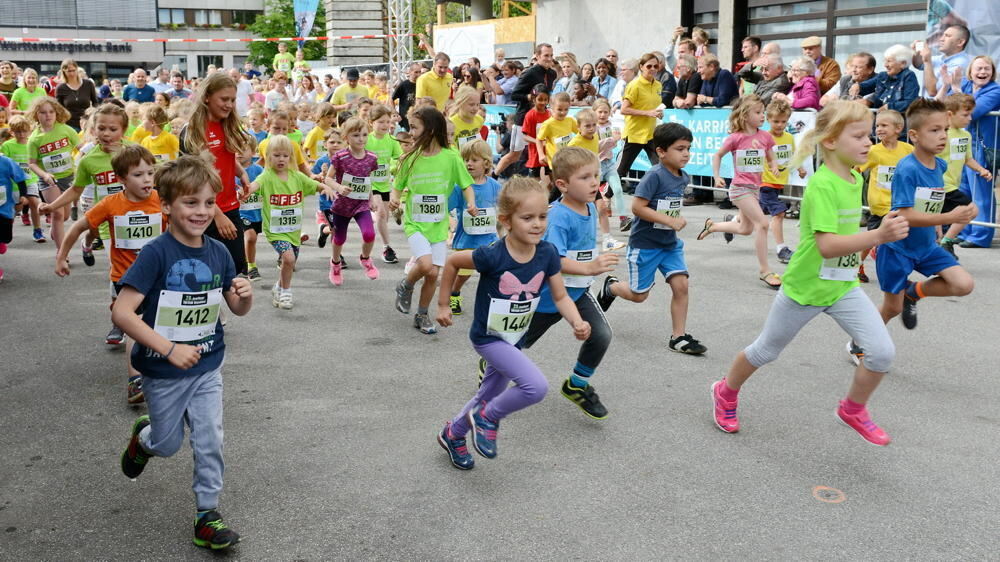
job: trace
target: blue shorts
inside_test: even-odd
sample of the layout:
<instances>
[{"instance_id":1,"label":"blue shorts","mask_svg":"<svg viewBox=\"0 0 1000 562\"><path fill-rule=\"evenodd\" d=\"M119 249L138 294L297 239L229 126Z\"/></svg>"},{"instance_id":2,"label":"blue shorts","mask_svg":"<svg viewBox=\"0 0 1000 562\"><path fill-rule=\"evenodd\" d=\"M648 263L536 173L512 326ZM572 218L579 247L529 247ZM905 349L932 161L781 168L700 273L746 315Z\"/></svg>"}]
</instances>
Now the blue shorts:
<instances>
[{"instance_id":1,"label":"blue shorts","mask_svg":"<svg viewBox=\"0 0 1000 562\"><path fill-rule=\"evenodd\" d=\"M668 249L641 249L628 246L626 250L626 257L629 275L629 288L636 293L644 293L650 290L655 283L655 275L658 270L666 280L677 274L689 275L686 266L683 249L683 242L678 239L675 247Z\"/></svg>"},{"instance_id":2,"label":"blue shorts","mask_svg":"<svg viewBox=\"0 0 1000 562\"><path fill-rule=\"evenodd\" d=\"M960 264L954 257L938 245L931 247L918 261L900 253L889 245L879 245L876 257L876 265L880 288L884 292L892 294L898 294L907 288L909 274L915 270L926 277L930 277L948 268Z\"/></svg>"},{"instance_id":3,"label":"blue shorts","mask_svg":"<svg viewBox=\"0 0 1000 562\"><path fill-rule=\"evenodd\" d=\"M765 215L776 216L787 211L789 207L787 203L779 198L780 189L762 186L759 193L759 203L762 210Z\"/></svg>"},{"instance_id":4,"label":"blue shorts","mask_svg":"<svg viewBox=\"0 0 1000 562\"><path fill-rule=\"evenodd\" d=\"M287 241L283 240L279 240L277 241L270 241L270 243L276 252L280 255L289 250L293 251L296 261L299 256L299 246L296 246Z\"/></svg>"}]
</instances>

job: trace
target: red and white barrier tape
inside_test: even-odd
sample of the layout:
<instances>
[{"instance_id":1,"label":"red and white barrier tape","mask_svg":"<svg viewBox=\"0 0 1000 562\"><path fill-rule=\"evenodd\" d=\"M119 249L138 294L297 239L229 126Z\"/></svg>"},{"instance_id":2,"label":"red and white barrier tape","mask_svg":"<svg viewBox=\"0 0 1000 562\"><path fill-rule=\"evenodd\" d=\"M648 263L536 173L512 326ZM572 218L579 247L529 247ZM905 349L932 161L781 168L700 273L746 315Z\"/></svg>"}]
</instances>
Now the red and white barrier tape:
<instances>
[{"instance_id":1,"label":"red and white barrier tape","mask_svg":"<svg viewBox=\"0 0 1000 562\"><path fill-rule=\"evenodd\" d=\"M0 37L0 42L41 43L59 42L70 43L105 42L158 43L188 43L249 42L307 41L316 40L320 41L337 40L368 39L381 39L393 37L413 37L417 34L374 34L372 35L333 36L301 37L263 38L254 37L250 38L168 38L156 37L134 38L41 38L19 37Z\"/></svg>"}]
</instances>

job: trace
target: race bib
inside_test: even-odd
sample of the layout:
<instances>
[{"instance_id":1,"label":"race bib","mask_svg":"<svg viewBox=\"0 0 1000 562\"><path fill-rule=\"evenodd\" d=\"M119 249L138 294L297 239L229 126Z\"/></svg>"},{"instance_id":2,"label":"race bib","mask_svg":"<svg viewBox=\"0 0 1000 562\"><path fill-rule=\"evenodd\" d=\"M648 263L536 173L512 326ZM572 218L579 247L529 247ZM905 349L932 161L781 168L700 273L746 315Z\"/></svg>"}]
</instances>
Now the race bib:
<instances>
[{"instance_id":1,"label":"race bib","mask_svg":"<svg viewBox=\"0 0 1000 562\"><path fill-rule=\"evenodd\" d=\"M283 59L275 62L275 71L289 72L291 69L291 63Z\"/></svg>"},{"instance_id":2,"label":"race bib","mask_svg":"<svg viewBox=\"0 0 1000 562\"><path fill-rule=\"evenodd\" d=\"M111 184L103 185L97 184L95 187L97 197L96 200L98 201L106 197L123 191L123 184L115 182Z\"/></svg>"},{"instance_id":3,"label":"race bib","mask_svg":"<svg viewBox=\"0 0 1000 562\"><path fill-rule=\"evenodd\" d=\"M262 209L262 200L258 191L249 196L245 202L241 203L239 207L241 211L254 211Z\"/></svg>"},{"instance_id":4,"label":"race bib","mask_svg":"<svg viewBox=\"0 0 1000 562\"><path fill-rule=\"evenodd\" d=\"M555 138L553 141L556 147L561 148L568 146L574 135L572 133L567 135Z\"/></svg>"},{"instance_id":5,"label":"race bib","mask_svg":"<svg viewBox=\"0 0 1000 562\"><path fill-rule=\"evenodd\" d=\"M657 200L656 210L657 212L674 218L679 217L682 207L682 198L678 197L676 198L667 198ZM670 227L661 223L653 223L653 229L674 230Z\"/></svg>"},{"instance_id":6,"label":"race bib","mask_svg":"<svg viewBox=\"0 0 1000 562\"><path fill-rule=\"evenodd\" d=\"M860 252L855 253L843 256L825 259L822 262L819 273L821 279L833 281L853 281L857 279L860 262Z\"/></svg>"},{"instance_id":7,"label":"race bib","mask_svg":"<svg viewBox=\"0 0 1000 562\"><path fill-rule=\"evenodd\" d=\"M735 167L737 172L746 173L759 173L763 172L764 155L764 151L760 149L735 150Z\"/></svg>"},{"instance_id":8,"label":"race bib","mask_svg":"<svg viewBox=\"0 0 1000 562\"><path fill-rule=\"evenodd\" d=\"M890 192L892 180L896 167L894 166L878 166L876 173L876 184L878 188Z\"/></svg>"},{"instance_id":9,"label":"race bib","mask_svg":"<svg viewBox=\"0 0 1000 562\"><path fill-rule=\"evenodd\" d=\"M370 198L371 190L371 177L356 177L344 172L342 179L341 184L350 188L351 190L347 197L351 199L360 200L366 200Z\"/></svg>"},{"instance_id":10,"label":"race bib","mask_svg":"<svg viewBox=\"0 0 1000 562\"><path fill-rule=\"evenodd\" d=\"M603 140L614 137L616 133L620 134L620 130L616 128L611 126L607 126L598 130L598 139Z\"/></svg>"},{"instance_id":11,"label":"race bib","mask_svg":"<svg viewBox=\"0 0 1000 562\"><path fill-rule=\"evenodd\" d=\"M160 234L162 229L162 217L160 213L146 214L139 211L121 216L114 216L113 220L115 247L121 249L138 250Z\"/></svg>"},{"instance_id":12,"label":"race bib","mask_svg":"<svg viewBox=\"0 0 1000 562\"><path fill-rule=\"evenodd\" d=\"M489 208L479 208L477 216L472 216L466 212L462 212L462 226L466 234L473 235L479 235L496 234L496 209L491 207Z\"/></svg>"},{"instance_id":13,"label":"race bib","mask_svg":"<svg viewBox=\"0 0 1000 562\"><path fill-rule=\"evenodd\" d=\"M940 214L942 210L945 198L945 192L943 187L917 187L915 193L914 208L921 212L929 214Z\"/></svg>"},{"instance_id":14,"label":"race bib","mask_svg":"<svg viewBox=\"0 0 1000 562\"><path fill-rule=\"evenodd\" d=\"M62 152L42 156L42 164L46 171L53 174L60 173L71 169L72 165L72 158L68 152Z\"/></svg>"},{"instance_id":15,"label":"race bib","mask_svg":"<svg viewBox=\"0 0 1000 562\"><path fill-rule=\"evenodd\" d=\"M171 341L179 343L200 341L215 335L222 299L222 289L218 288L205 292L190 292L161 290L154 323L154 331Z\"/></svg>"},{"instance_id":16,"label":"race bib","mask_svg":"<svg viewBox=\"0 0 1000 562\"><path fill-rule=\"evenodd\" d=\"M441 194L411 194L410 198L411 202L411 217L414 222L423 223L434 223L441 222L444 218L445 197Z\"/></svg>"},{"instance_id":17,"label":"race bib","mask_svg":"<svg viewBox=\"0 0 1000 562\"><path fill-rule=\"evenodd\" d=\"M371 179L378 181L385 181L388 177L388 166L385 164L379 164L377 168L371 174Z\"/></svg>"},{"instance_id":18,"label":"race bib","mask_svg":"<svg viewBox=\"0 0 1000 562\"><path fill-rule=\"evenodd\" d=\"M583 250L568 250L565 257L578 262L583 263L593 262L599 254L598 248L594 248ZM565 287L580 288L588 288L594 282L594 277L586 275L573 275L563 273Z\"/></svg>"},{"instance_id":19,"label":"race bib","mask_svg":"<svg viewBox=\"0 0 1000 562\"><path fill-rule=\"evenodd\" d=\"M777 165L781 168L785 167L792 156L793 151L792 149L792 145L788 144L775 145L774 150L775 158Z\"/></svg>"},{"instance_id":20,"label":"race bib","mask_svg":"<svg viewBox=\"0 0 1000 562\"><path fill-rule=\"evenodd\" d=\"M458 137L457 142L459 148L461 148L466 144L475 140L479 138L477 134L464 137Z\"/></svg>"},{"instance_id":21,"label":"race bib","mask_svg":"<svg viewBox=\"0 0 1000 562\"><path fill-rule=\"evenodd\" d=\"M536 298L525 301L521 301L491 298L487 323L487 335L495 336L512 345L516 345L521 339L529 326L540 299Z\"/></svg>"},{"instance_id":22,"label":"race bib","mask_svg":"<svg viewBox=\"0 0 1000 562\"><path fill-rule=\"evenodd\" d=\"M269 231L274 234L291 233L300 231L302 223L302 207L293 207L291 208L272 208L270 215L271 217L269 225Z\"/></svg>"},{"instance_id":23,"label":"race bib","mask_svg":"<svg viewBox=\"0 0 1000 562\"><path fill-rule=\"evenodd\" d=\"M950 161L964 161L967 159L969 152L969 148L970 138L962 137L958 138L954 138L950 139Z\"/></svg>"},{"instance_id":24,"label":"race bib","mask_svg":"<svg viewBox=\"0 0 1000 562\"><path fill-rule=\"evenodd\" d=\"M38 182L31 182L26 184L26 195L28 196L39 197L40 192L39 191L39 186Z\"/></svg>"}]
</instances>

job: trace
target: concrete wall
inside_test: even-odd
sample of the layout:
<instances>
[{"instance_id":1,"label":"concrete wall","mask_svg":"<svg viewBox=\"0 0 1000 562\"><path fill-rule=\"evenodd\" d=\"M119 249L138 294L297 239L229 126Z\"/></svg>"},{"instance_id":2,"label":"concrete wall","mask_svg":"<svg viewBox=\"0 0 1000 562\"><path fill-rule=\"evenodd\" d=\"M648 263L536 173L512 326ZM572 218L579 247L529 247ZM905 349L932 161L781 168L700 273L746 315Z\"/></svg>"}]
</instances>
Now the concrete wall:
<instances>
[{"instance_id":1,"label":"concrete wall","mask_svg":"<svg viewBox=\"0 0 1000 562\"><path fill-rule=\"evenodd\" d=\"M676 0L629 0L619 3L602 0L538 0L536 10L536 41L552 43L556 54L566 51L576 54L578 62L593 61L604 55L610 47L619 51L620 60L639 56L646 52L663 49L670 38L673 28L680 24L680 2Z\"/></svg>"}]
</instances>

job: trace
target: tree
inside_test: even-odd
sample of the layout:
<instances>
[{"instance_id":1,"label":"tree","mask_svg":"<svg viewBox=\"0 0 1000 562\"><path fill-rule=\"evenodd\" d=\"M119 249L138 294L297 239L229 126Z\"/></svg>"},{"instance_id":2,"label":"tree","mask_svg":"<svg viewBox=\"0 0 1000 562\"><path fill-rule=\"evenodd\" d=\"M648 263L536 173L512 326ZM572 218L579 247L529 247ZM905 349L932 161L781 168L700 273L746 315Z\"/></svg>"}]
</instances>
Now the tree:
<instances>
[{"instance_id":1,"label":"tree","mask_svg":"<svg viewBox=\"0 0 1000 562\"><path fill-rule=\"evenodd\" d=\"M293 4L292 0L267 0L264 14L257 16L254 22L249 26L250 32L259 37L296 37ZM251 42L249 61L255 65L265 65L270 68L274 56L278 51L277 42ZM305 60L317 60L326 58L326 44L321 41L306 41L305 46ZM321 1L312 29L305 36L326 35L325 12ZM297 42L289 42L289 53L294 53L298 47Z\"/></svg>"}]
</instances>

